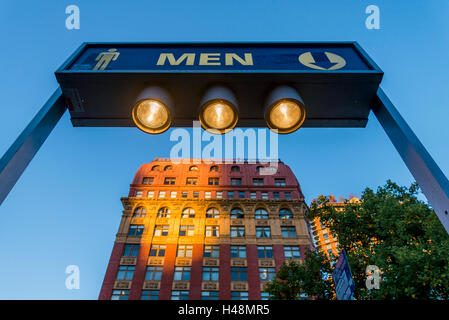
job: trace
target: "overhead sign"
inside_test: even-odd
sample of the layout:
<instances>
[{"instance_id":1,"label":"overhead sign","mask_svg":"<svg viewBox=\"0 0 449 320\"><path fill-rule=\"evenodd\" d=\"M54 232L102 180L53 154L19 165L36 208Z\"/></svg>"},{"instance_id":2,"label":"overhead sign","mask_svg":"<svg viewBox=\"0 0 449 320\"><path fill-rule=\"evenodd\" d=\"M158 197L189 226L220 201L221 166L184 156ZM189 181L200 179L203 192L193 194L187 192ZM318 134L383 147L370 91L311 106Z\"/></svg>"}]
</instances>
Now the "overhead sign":
<instances>
[{"instance_id":1,"label":"overhead sign","mask_svg":"<svg viewBox=\"0 0 449 320\"><path fill-rule=\"evenodd\" d=\"M355 285L352 276L346 254L343 249L336 264L334 271L332 275L336 293L338 300L353 300L353 294L355 289Z\"/></svg>"},{"instance_id":2,"label":"overhead sign","mask_svg":"<svg viewBox=\"0 0 449 320\"><path fill-rule=\"evenodd\" d=\"M329 44L325 45L307 44L284 44L276 46L264 46L259 44L233 45L203 45L199 44L193 45L188 44L175 46L166 44L142 45L122 45L89 45L85 47L75 60L66 70L79 71L149 71L156 72L179 71L202 72L206 71L223 72L263 72L278 71L299 72L322 71L342 71L375 70L357 51L353 45L341 45Z\"/></svg>"}]
</instances>

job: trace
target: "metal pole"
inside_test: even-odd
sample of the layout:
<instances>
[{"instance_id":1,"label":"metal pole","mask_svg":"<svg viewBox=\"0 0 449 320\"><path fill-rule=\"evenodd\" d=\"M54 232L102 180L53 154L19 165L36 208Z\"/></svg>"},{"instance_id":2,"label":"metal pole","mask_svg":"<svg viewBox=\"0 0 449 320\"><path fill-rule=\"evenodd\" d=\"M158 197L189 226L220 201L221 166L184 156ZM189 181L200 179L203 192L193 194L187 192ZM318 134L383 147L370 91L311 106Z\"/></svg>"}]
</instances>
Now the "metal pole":
<instances>
[{"instance_id":1,"label":"metal pole","mask_svg":"<svg viewBox=\"0 0 449 320\"><path fill-rule=\"evenodd\" d=\"M64 113L66 109L61 89L59 87L44 105L0 160L0 205L1 205L34 156L45 141Z\"/></svg>"},{"instance_id":2,"label":"metal pole","mask_svg":"<svg viewBox=\"0 0 449 320\"><path fill-rule=\"evenodd\" d=\"M379 87L376 98L372 107L374 113L413 176L446 230L449 234L449 181L422 144L405 121L380 87Z\"/></svg>"}]
</instances>

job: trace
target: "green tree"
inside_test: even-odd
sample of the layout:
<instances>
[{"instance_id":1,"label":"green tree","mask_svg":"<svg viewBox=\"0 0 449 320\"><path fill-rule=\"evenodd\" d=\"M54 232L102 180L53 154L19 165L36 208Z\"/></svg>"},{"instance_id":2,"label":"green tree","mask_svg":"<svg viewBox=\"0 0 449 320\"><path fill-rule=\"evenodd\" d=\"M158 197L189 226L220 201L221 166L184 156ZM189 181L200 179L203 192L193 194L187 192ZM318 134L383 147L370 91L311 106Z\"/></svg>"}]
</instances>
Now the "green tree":
<instances>
[{"instance_id":1,"label":"green tree","mask_svg":"<svg viewBox=\"0 0 449 320\"><path fill-rule=\"evenodd\" d=\"M330 262L325 255L317 251L312 251L308 250L305 256L304 263L297 263L292 259L283 263L278 272L274 281L266 285L265 289L270 295L271 299L278 300L291 300L304 299L310 297L314 297L318 299L332 299L334 296L332 281L328 276L331 272L331 266Z\"/></svg>"},{"instance_id":2,"label":"green tree","mask_svg":"<svg viewBox=\"0 0 449 320\"><path fill-rule=\"evenodd\" d=\"M376 193L368 187L363 193L359 203L346 203L343 211L337 212L333 206L327 205L330 200L322 196L312 203L308 218L318 217L333 233L337 234L341 249L345 248L357 290L354 295L356 299L449 299L449 237L433 210L424 202L417 198L419 190L417 184L413 184L408 188L399 186L391 181L387 181L386 185L378 188ZM374 265L380 268L382 281L379 289L367 289L366 282L366 269L368 265Z\"/></svg>"}]
</instances>

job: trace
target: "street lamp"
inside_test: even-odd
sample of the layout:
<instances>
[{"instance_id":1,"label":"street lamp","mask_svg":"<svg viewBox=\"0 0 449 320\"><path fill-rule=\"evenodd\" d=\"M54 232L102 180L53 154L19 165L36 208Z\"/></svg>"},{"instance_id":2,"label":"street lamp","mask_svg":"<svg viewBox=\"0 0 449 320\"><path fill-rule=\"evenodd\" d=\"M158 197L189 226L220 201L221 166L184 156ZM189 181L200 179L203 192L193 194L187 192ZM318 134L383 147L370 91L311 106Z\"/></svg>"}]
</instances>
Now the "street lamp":
<instances>
[{"instance_id":1,"label":"street lamp","mask_svg":"<svg viewBox=\"0 0 449 320\"><path fill-rule=\"evenodd\" d=\"M148 87L140 94L132 110L132 117L135 124L139 129L147 133L154 134L158 134L164 132L169 128L171 123L172 113L170 110L171 100L169 94L163 89L159 87Z\"/></svg>"},{"instance_id":2,"label":"street lamp","mask_svg":"<svg viewBox=\"0 0 449 320\"><path fill-rule=\"evenodd\" d=\"M295 89L287 86L280 86L273 90L268 97L265 110L265 119L268 127L272 130L280 134L287 134L293 132L299 128L302 124L304 122L306 113L303 101Z\"/></svg>"},{"instance_id":3,"label":"street lamp","mask_svg":"<svg viewBox=\"0 0 449 320\"><path fill-rule=\"evenodd\" d=\"M201 104L199 114L199 119L203 129L215 134L221 134L229 132L236 126L238 119L238 111L236 99L232 91L225 87L221 86L214 86L206 91Z\"/></svg>"}]
</instances>

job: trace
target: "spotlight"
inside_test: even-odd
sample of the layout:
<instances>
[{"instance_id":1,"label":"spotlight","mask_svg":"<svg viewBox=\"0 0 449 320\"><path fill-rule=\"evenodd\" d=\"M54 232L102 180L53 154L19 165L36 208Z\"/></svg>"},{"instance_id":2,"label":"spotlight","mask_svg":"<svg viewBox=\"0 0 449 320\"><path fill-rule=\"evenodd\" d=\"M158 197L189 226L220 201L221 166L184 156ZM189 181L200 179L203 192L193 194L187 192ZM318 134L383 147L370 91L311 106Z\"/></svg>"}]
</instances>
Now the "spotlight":
<instances>
[{"instance_id":1,"label":"spotlight","mask_svg":"<svg viewBox=\"0 0 449 320\"><path fill-rule=\"evenodd\" d=\"M295 131L301 126L305 119L305 110L303 101L295 89L285 86L278 87L271 92L267 100L265 111L265 119L268 127L272 130L280 134L287 134Z\"/></svg>"},{"instance_id":2,"label":"spotlight","mask_svg":"<svg viewBox=\"0 0 449 320\"><path fill-rule=\"evenodd\" d=\"M154 134L158 134L164 132L170 127L172 116L169 106L172 104L168 94L164 89L157 87L149 87L140 94L132 110L132 117L134 122L139 129L147 133Z\"/></svg>"},{"instance_id":3,"label":"spotlight","mask_svg":"<svg viewBox=\"0 0 449 320\"><path fill-rule=\"evenodd\" d=\"M222 134L231 131L237 123L238 119L238 111L235 97L231 91L228 88L217 86L208 90L204 96L200 109L199 115L199 119L203 128L211 133Z\"/></svg>"}]
</instances>

